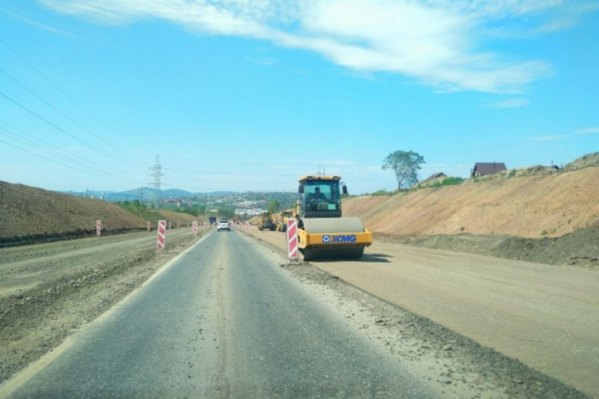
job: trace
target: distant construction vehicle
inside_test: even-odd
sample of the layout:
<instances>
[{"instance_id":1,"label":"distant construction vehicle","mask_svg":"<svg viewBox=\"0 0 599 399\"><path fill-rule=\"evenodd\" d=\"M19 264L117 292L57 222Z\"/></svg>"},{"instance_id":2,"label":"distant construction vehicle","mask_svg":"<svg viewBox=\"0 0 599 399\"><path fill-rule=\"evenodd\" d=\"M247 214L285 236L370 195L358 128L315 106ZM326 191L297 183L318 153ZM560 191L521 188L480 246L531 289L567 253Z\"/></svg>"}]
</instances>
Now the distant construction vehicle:
<instances>
[{"instance_id":1,"label":"distant construction vehicle","mask_svg":"<svg viewBox=\"0 0 599 399\"><path fill-rule=\"evenodd\" d=\"M342 218L341 205L341 194L347 194L347 187L340 185L341 176L303 176L299 181L299 190L300 198L297 202L295 211L298 222L298 246L305 260L322 259L359 259L363 256L364 248L372 244L372 233L362 225L361 220L357 217Z\"/></svg>"},{"instance_id":2,"label":"distant construction vehicle","mask_svg":"<svg viewBox=\"0 0 599 399\"><path fill-rule=\"evenodd\" d=\"M276 230L282 232L286 232L288 218L294 218L295 216L295 210L294 208L290 208L285 210L281 212L277 225Z\"/></svg>"},{"instance_id":3,"label":"distant construction vehicle","mask_svg":"<svg viewBox=\"0 0 599 399\"><path fill-rule=\"evenodd\" d=\"M276 228L276 224L273 219L273 215L272 212L263 212L261 216L261 220L259 225L258 228L260 231L265 230L269 230L274 231Z\"/></svg>"}]
</instances>

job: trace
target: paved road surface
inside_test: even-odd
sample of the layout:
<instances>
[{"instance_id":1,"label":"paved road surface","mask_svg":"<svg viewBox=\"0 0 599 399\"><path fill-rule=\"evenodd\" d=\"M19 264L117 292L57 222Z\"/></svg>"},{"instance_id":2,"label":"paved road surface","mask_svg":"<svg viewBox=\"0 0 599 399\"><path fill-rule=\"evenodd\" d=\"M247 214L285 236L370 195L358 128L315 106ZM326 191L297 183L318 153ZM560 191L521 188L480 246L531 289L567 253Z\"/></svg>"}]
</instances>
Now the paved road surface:
<instances>
[{"instance_id":1,"label":"paved road surface","mask_svg":"<svg viewBox=\"0 0 599 399\"><path fill-rule=\"evenodd\" d=\"M33 376L12 395L16 398L39 397L128 397L375 397L410 398L435 397L436 393L401 366L398 361L380 351L355 330L346 328L340 316L327 310L296 282L283 272L252 240L236 232L212 233L189 251L176 263L108 315L91 324L74 336L72 345L51 363Z\"/></svg>"}]
</instances>

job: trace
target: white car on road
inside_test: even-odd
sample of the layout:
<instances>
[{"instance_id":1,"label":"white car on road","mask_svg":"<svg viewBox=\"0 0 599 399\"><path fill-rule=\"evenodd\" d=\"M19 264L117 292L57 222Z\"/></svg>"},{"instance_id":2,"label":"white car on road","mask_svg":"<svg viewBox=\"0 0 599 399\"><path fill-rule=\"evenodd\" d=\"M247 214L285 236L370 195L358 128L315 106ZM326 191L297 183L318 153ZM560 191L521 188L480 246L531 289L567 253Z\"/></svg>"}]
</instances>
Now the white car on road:
<instances>
[{"instance_id":1,"label":"white car on road","mask_svg":"<svg viewBox=\"0 0 599 399\"><path fill-rule=\"evenodd\" d=\"M220 219L218 223L217 231L225 230L230 231L230 227L228 219Z\"/></svg>"}]
</instances>

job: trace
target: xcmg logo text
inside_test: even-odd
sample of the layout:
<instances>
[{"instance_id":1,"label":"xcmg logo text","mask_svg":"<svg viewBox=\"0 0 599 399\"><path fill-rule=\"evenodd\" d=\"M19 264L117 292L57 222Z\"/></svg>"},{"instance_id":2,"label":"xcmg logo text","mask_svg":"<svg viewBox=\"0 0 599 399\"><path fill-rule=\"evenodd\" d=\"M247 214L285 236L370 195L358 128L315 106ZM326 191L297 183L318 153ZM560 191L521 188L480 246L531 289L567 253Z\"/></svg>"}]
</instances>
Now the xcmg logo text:
<instances>
[{"instance_id":1,"label":"xcmg logo text","mask_svg":"<svg viewBox=\"0 0 599 399\"><path fill-rule=\"evenodd\" d=\"M323 235L322 240L323 243L352 243L356 242L357 238L356 235Z\"/></svg>"}]
</instances>

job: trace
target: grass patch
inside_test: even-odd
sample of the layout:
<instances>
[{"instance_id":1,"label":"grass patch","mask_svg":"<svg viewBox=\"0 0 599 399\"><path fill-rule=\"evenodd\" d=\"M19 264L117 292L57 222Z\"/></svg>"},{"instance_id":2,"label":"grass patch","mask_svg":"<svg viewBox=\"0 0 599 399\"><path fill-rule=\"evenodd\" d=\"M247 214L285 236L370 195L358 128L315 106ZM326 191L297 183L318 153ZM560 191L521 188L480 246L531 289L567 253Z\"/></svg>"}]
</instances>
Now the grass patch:
<instances>
[{"instance_id":1,"label":"grass patch","mask_svg":"<svg viewBox=\"0 0 599 399\"><path fill-rule=\"evenodd\" d=\"M448 177L440 181L435 182L429 186L428 187L434 188L438 187L455 185L459 185L463 183L464 179L459 177Z\"/></svg>"},{"instance_id":2,"label":"grass patch","mask_svg":"<svg viewBox=\"0 0 599 399\"><path fill-rule=\"evenodd\" d=\"M374 196L390 196L394 193L388 191L384 189L382 189L372 193L371 195Z\"/></svg>"}]
</instances>

